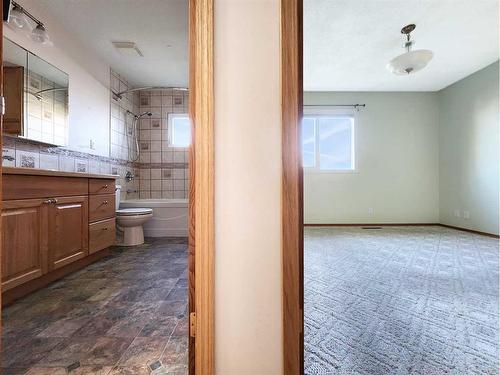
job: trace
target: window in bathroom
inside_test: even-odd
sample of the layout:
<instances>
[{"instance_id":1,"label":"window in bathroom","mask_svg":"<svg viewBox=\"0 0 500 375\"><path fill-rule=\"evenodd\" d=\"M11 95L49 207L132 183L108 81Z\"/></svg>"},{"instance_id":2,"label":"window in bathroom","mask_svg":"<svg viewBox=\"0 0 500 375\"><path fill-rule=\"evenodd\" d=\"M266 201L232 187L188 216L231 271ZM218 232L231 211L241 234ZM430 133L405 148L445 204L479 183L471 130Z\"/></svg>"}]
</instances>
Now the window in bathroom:
<instances>
[{"instance_id":1,"label":"window in bathroom","mask_svg":"<svg viewBox=\"0 0 500 375\"><path fill-rule=\"evenodd\" d=\"M171 147L189 147L191 140L191 129L189 117L187 114L169 114L169 142Z\"/></svg>"},{"instance_id":2,"label":"window in bathroom","mask_svg":"<svg viewBox=\"0 0 500 375\"><path fill-rule=\"evenodd\" d=\"M329 115L305 115L302 124L302 139L303 167L308 170L331 171L352 171L355 169L354 146L354 115Z\"/></svg>"}]
</instances>

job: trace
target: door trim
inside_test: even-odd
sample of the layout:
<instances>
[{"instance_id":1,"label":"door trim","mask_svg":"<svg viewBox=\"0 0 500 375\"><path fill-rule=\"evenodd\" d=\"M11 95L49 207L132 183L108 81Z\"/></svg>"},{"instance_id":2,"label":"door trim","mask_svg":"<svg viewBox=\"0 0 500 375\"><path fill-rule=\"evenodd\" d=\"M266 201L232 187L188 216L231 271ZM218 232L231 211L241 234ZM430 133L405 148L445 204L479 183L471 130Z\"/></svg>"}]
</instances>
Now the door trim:
<instances>
[{"instance_id":1,"label":"door trim","mask_svg":"<svg viewBox=\"0 0 500 375\"><path fill-rule=\"evenodd\" d=\"M190 81L189 110L192 123L193 144L190 150L189 223L189 239L190 313L196 313L195 336L194 341L190 336L190 374L203 375L211 375L215 373L214 356L214 257L215 252L214 203L214 86L213 81L214 71L213 67L214 59L214 0L189 0L189 34L190 46L189 71Z\"/></svg>"},{"instance_id":2,"label":"door trim","mask_svg":"<svg viewBox=\"0 0 500 375\"><path fill-rule=\"evenodd\" d=\"M302 50L303 0L281 0L281 84L282 118L282 240L283 288L283 319L284 373L288 375L298 375L304 373L303 302L303 181L301 151L301 129L300 125L302 116L303 79Z\"/></svg>"}]
</instances>

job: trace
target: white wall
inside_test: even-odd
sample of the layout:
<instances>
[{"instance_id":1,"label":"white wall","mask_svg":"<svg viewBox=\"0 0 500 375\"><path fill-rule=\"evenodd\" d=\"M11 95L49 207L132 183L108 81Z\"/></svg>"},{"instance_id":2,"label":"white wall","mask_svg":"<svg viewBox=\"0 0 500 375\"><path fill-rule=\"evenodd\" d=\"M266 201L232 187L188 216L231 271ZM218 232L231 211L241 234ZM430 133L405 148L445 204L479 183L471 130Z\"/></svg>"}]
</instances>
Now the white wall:
<instances>
[{"instance_id":1,"label":"white wall","mask_svg":"<svg viewBox=\"0 0 500 375\"><path fill-rule=\"evenodd\" d=\"M355 147L356 171L348 173L304 173L304 185L305 223L436 223L439 217L438 164L438 106L436 93L366 92L306 92L304 96L304 104L346 104L363 103L367 106L355 114ZM369 214L368 209L373 207L373 215Z\"/></svg>"},{"instance_id":2,"label":"white wall","mask_svg":"<svg viewBox=\"0 0 500 375\"><path fill-rule=\"evenodd\" d=\"M499 66L497 62L439 92L440 116L440 219L441 223L497 234L499 233ZM470 212L470 219L464 219L464 210ZM457 209L460 217L454 216Z\"/></svg>"},{"instance_id":3,"label":"white wall","mask_svg":"<svg viewBox=\"0 0 500 375\"><path fill-rule=\"evenodd\" d=\"M109 113L110 109L109 96L110 67L88 51L79 40L71 36L46 9L39 5L36 0L26 0L18 2L45 23L48 33L54 43L54 47L43 46L33 42L19 32L15 32L6 26L3 27L4 35L8 38L52 64L69 75L69 144L67 148L78 151L105 156L109 156ZM91 150L88 145L91 137L95 142L95 149Z\"/></svg>"},{"instance_id":4,"label":"white wall","mask_svg":"<svg viewBox=\"0 0 500 375\"><path fill-rule=\"evenodd\" d=\"M215 267L215 351L216 373L220 375L282 375L283 348L282 343L281 234L281 150L279 46L280 19L279 0L215 0L215 128L216 158L215 181L216 262Z\"/></svg>"}]
</instances>

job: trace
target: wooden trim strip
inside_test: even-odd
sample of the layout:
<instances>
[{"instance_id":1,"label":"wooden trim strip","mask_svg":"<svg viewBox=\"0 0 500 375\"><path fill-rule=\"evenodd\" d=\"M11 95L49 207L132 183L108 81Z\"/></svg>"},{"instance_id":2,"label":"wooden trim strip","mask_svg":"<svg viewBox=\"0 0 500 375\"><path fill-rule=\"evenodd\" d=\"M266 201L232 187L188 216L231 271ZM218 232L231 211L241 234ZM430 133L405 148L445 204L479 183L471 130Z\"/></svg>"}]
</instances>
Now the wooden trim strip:
<instances>
[{"instance_id":1,"label":"wooden trim strip","mask_svg":"<svg viewBox=\"0 0 500 375\"><path fill-rule=\"evenodd\" d=\"M196 281L195 264L195 207L195 190L196 192L195 183L196 179L195 172L196 168L195 157L195 102L195 91L196 93L195 80L196 32L196 0L189 0L189 86L190 90L189 101L189 114L191 121L191 146L189 149L189 178L188 205L189 209L188 232L188 284L189 316L196 312L195 279ZM196 375L196 338L190 333L188 339L189 340L188 351L188 365L189 375Z\"/></svg>"},{"instance_id":2,"label":"wooden trim strip","mask_svg":"<svg viewBox=\"0 0 500 375\"><path fill-rule=\"evenodd\" d=\"M194 227L196 231L194 236L195 258L195 310L196 314L195 347L195 374L200 375L213 375L215 371L214 358L214 290L215 286L214 271L215 238L214 217L214 86L213 82L214 72L213 66L214 52L214 0L196 0L189 3L194 9L190 11L190 30L191 36L190 43L195 43L190 50L194 55L190 57L190 91L190 96L193 101L190 106L194 130L194 187L190 187L190 194L194 188Z\"/></svg>"},{"instance_id":3,"label":"wooden trim strip","mask_svg":"<svg viewBox=\"0 0 500 375\"><path fill-rule=\"evenodd\" d=\"M284 374L291 375L298 375L304 373L303 346L303 191L301 157L300 147L301 139L300 125L302 116L302 97L303 93L302 68L302 0L281 0L281 87L282 121L282 250L283 276L283 318Z\"/></svg>"},{"instance_id":4,"label":"wooden trim strip","mask_svg":"<svg viewBox=\"0 0 500 375\"><path fill-rule=\"evenodd\" d=\"M495 238L500 238L500 236L496 234L469 229L440 223L334 223L325 223L319 224L313 223L315 224L304 224L304 227L366 227L382 226L380 227L388 226L439 226L471 233L490 237Z\"/></svg>"},{"instance_id":5,"label":"wooden trim strip","mask_svg":"<svg viewBox=\"0 0 500 375\"><path fill-rule=\"evenodd\" d=\"M340 223L336 224L328 223L323 224L323 223L319 224L313 223L315 224L304 224L304 227L356 227L365 226L369 227L374 226L439 226L439 223Z\"/></svg>"},{"instance_id":6,"label":"wooden trim strip","mask_svg":"<svg viewBox=\"0 0 500 375\"><path fill-rule=\"evenodd\" d=\"M500 237L499 235L486 232L479 231L465 228L453 226L445 224L437 224L439 225L443 227L444 227L461 231L463 231L471 233L485 236L499 239Z\"/></svg>"}]
</instances>

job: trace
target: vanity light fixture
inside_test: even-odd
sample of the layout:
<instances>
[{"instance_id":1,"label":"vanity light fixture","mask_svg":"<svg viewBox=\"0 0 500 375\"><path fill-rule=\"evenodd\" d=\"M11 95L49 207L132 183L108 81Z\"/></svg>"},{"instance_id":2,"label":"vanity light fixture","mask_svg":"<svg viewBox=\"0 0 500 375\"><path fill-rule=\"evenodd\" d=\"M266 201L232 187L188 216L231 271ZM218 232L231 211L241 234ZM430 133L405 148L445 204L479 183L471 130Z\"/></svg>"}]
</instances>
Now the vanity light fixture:
<instances>
[{"instance_id":1,"label":"vanity light fixture","mask_svg":"<svg viewBox=\"0 0 500 375\"><path fill-rule=\"evenodd\" d=\"M52 42L50 40L49 36L43 23L35 17L19 4L12 0L12 5L13 7L10 13L8 23L7 23L12 29L16 30L20 30L24 32L28 32L28 37L35 42L45 45L51 46ZM34 22L35 26L30 25Z\"/></svg>"},{"instance_id":2,"label":"vanity light fixture","mask_svg":"<svg viewBox=\"0 0 500 375\"><path fill-rule=\"evenodd\" d=\"M399 75L409 75L425 68L433 57L433 52L425 49L412 51L412 47L414 44L410 34L417 27L414 23L401 28L401 33L406 35L406 39L402 47L406 49L406 52L392 59L387 65L387 69L394 74Z\"/></svg>"},{"instance_id":3,"label":"vanity light fixture","mask_svg":"<svg viewBox=\"0 0 500 375\"><path fill-rule=\"evenodd\" d=\"M12 29L17 30L17 29L22 30L26 30L30 28L29 22L27 17L23 11L23 8L21 7L16 3L15 4L10 12L8 21L7 25L11 27Z\"/></svg>"}]
</instances>

